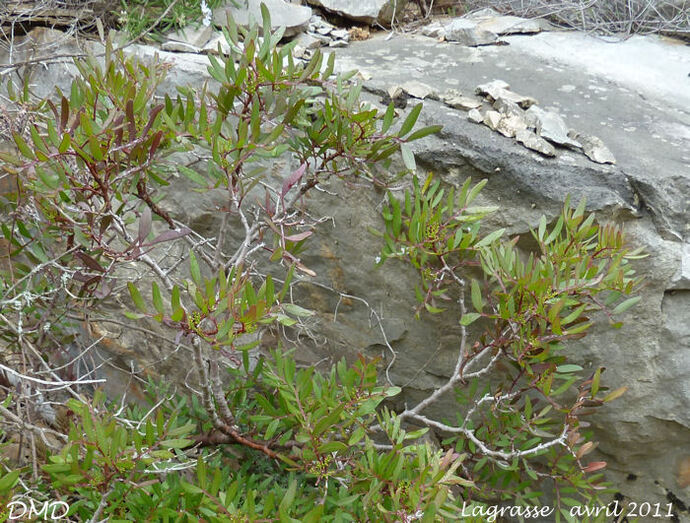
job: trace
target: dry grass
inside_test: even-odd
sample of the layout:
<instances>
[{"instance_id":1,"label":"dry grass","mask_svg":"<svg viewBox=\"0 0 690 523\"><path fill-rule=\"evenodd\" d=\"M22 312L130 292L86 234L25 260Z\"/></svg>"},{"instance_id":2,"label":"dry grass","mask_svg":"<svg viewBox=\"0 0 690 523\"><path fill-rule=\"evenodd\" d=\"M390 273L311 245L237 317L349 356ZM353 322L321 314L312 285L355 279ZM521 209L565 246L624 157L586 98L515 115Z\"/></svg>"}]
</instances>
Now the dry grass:
<instances>
[{"instance_id":1,"label":"dry grass","mask_svg":"<svg viewBox=\"0 0 690 523\"><path fill-rule=\"evenodd\" d=\"M636 34L673 34L679 36L690 37L690 1L684 0L563 0L559 1L539 0L470 0L463 3L471 10L486 7L491 7L501 12L526 17L545 17L557 24L585 31L603 34L629 35Z\"/></svg>"}]
</instances>

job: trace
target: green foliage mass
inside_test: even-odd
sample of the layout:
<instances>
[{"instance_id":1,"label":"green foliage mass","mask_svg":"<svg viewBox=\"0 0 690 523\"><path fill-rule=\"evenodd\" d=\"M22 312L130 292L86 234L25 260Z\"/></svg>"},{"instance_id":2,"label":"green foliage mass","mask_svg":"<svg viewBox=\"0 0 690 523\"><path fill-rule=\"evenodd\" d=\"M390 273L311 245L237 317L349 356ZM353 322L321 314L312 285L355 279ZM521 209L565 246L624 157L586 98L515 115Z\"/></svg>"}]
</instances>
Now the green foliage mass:
<instances>
[{"instance_id":1,"label":"green foliage mass","mask_svg":"<svg viewBox=\"0 0 690 523\"><path fill-rule=\"evenodd\" d=\"M69 428L61 431L25 425L35 439L50 434L40 464L11 469L0 480L0 495L5 502L22 493L40 500L66 500L73 519L123 521L442 521L457 519L461 509L503 503L530 507L544 500L545 488L552 488L560 519L569 519L570 506L599 502L605 463L584 461L595 445L582 417L625 391L608 391L601 382L602 368L589 373L568 361L568 341L584 337L597 317L606 316L617 329L617 317L638 300L628 297L639 283L627 262L640 254L628 251L619 228L598 224L582 202L573 210L568 199L553 225L543 218L532 236L533 249L518 249L519 238L504 238L505 230L487 231L483 220L497 208L473 205L487 181L448 187L431 175L419 180L410 143L440 130L439 125L415 129L421 104L400 119L391 104L384 112L362 101L353 73L334 76L334 54L325 61L319 52L305 65L293 61L290 45L279 47L282 32L272 33L266 8L263 30L224 29L232 54L210 60L208 71L214 82L200 87L180 87L178 96L156 96L167 69L108 52L104 68L93 59L77 63L80 73L69 92L35 103L9 86L14 101L34 107L35 121L26 132L13 134L18 154L4 154L3 172L16 178L17 190L2 194L2 207L14 217L1 228L13 258L0 286L0 334L9 354L35 351L37 368L54 360L51 346L70 343L72 323L117 296L132 300L127 319L153 321L193 348L198 394L185 395L150 383L148 407L118 405L98 392L90 399L65 385L51 392L63 403ZM299 257L316 228L302 204L307 193L332 178L384 185L392 178L392 157L399 152L412 182L400 199L389 193L382 214L380 263L407 262L419 271L418 314L453 314L459 323L457 362L448 381L418 403L393 410L400 388L383 383L378 361L339 362L325 373L297 366L294 354L277 349L255 361L249 356L268 327L297 328L314 313L290 300L295 274L314 274ZM186 273L165 272L155 261L158 250L190 240L195 234L165 209L166 189L184 176L200 194L218 188L226 191L228 207L244 236L230 254L205 250L203 241L185 244ZM266 182L265 160L290 157L296 166L277 188ZM205 151L206 169L193 169L172 159L173 152ZM457 408L443 419L433 419L424 411L435 402L454 398ZM5 421L17 419L20 401L8 394L1 407ZM258 272L255 255L285 271L280 279ZM127 279L117 269L134 265L151 269L150 276ZM69 400L56 394L66 388L73 393Z\"/></svg>"}]
</instances>

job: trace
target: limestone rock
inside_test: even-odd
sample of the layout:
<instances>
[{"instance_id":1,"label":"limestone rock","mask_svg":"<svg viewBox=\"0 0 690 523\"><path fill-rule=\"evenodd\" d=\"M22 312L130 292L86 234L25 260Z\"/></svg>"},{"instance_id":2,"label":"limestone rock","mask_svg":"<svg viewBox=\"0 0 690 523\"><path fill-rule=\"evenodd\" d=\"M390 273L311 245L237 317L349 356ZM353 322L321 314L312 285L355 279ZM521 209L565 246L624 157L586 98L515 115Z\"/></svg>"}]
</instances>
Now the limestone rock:
<instances>
[{"instance_id":1,"label":"limestone rock","mask_svg":"<svg viewBox=\"0 0 690 523\"><path fill-rule=\"evenodd\" d=\"M438 21L431 22L432 23L422 27L421 31L423 35L433 38L444 38L446 33L444 24Z\"/></svg>"},{"instance_id":2,"label":"limestone rock","mask_svg":"<svg viewBox=\"0 0 690 523\"><path fill-rule=\"evenodd\" d=\"M597 163L606 164L615 164L616 162L615 158L609 149L604 144L602 140L595 136L582 134L571 130L568 134L569 138L575 141L581 146L584 153L589 159Z\"/></svg>"},{"instance_id":3,"label":"limestone rock","mask_svg":"<svg viewBox=\"0 0 690 523\"><path fill-rule=\"evenodd\" d=\"M369 24L381 23L386 25L390 24L394 16L399 16L406 4L408 0L306 0L309 4L321 7L327 11L331 12L352 20ZM398 10L394 14L394 7Z\"/></svg>"},{"instance_id":4,"label":"limestone rock","mask_svg":"<svg viewBox=\"0 0 690 523\"><path fill-rule=\"evenodd\" d=\"M213 36L213 28L209 26L203 26L196 28L189 26L170 33L166 35L167 40L161 45L161 49L167 51L190 52L199 53Z\"/></svg>"},{"instance_id":5,"label":"limestone rock","mask_svg":"<svg viewBox=\"0 0 690 523\"><path fill-rule=\"evenodd\" d=\"M207 43L203 46L202 52L209 54L217 54L220 45L220 53L226 55L230 54L231 48L225 37L222 33L215 33Z\"/></svg>"},{"instance_id":6,"label":"limestone rock","mask_svg":"<svg viewBox=\"0 0 690 523\"><path fill-rule=\"evenodd\" d=\"M456 18L443 27L443 35L446 40L459 43L462 45L474 47L477 46L494 44L498 40L498 36L493 32L480 28L476 22L462 18Z\"/></svg>"},{"instance_id":7,"label":"limestone rock","mask_svg":"<svg viewBox=\"0 0 690 523\"><path fill-rule=\"evenodd\" d=\"M538 135L558 145L573 147L578 149L582 147L580 144L568 136L569 130L562 117L553 111L548 111L536 106L532 106L525 112L530 126L534 126Z\"/></svg>"},{"instance_id":8,"label":"limestone rock","mask_svg":"<svg viewBox=\"0 0 690 523\"><path fill-rule=\"evenodd\" d=\"M498 126L502 118L502 116L499 112L495 111L487 111L484 116L483 123L491 129L496 131Z\"/></svg>"},{"instance_id":9,"label":"limestone rock","mask_svg":"<svg viewBox=\"0 0 690 523\"><path fill-rule=\"evenodd\" d=\"M315 49L321 47L324 43L321 39L310 33L301 33L295 38L297 45L305 49Z\"/></svg>"},{"instance_id":10,"label":"limestone rock","mask_svg":"<svg viewBox=\"0 0 690 523\"><path fill-rule=\"evenodd\" d=\"M346 42L350 40L350 34L348 30L344 29L333 29L330 34L333 38L342 40L346 41Z\"/></svg>"},{"instance_id":11,"label":"limestone rock","mask_svg":"<svg viewBox=\"0 0 690 523\"><path fill-rule=\"evenodd\" d=\"M484 121L484 117L481 112L477 109L471 109L468 113L468 120L469 120L475 123L481 123Z\"/></svg>"},{"instance_id":12,"label":"limestone rock","mask_svg":"<svg viewBox=\"0 0 690 523\"><path fill-rule=\"evenodd\" d=\"M164 42L161 46L161 50L173 52L198 53L202 52L202 48L192 45L188 43L171 40Z\"/></svg>"},{"instance_id":13,"label":"limestone rock","mask_svg":"<svg viewBox=\"0 0 690 523\"><path fill-rule=\"evenodd\" d=\"M221 27L225 25L228 13L238 25L247 27L252 20L257 22L261 26L261 13L260 6L262 2L266 4L271 16L272 28L285 27L285 36L294 35L304 30L308 24L311 16L311 9L305 6L289 3L282 0L236 0L216 9L213 13L214 23ZM234 2L238 4L236 8Z\"/></svg>"},{"instance_id":14,"label":"limestone rock","mask_svg":"<svg viewBox=\"0 0 690 523\"><path fill-rule=\"evenodd\" d=\"M406 82L401 86L402 90L411 96L415 98L422 99L429 98L434 99L438 99L438 92L432 87L424 83L414 80Z\"/></svg>"},{"instance_id":15,"label":"limestone rock","mask_svg":"<svg viewBox=\"0 0 690 523\"><path fill-rule=\"evenodd\" d=\"M518 131L528 129L525 120L521 116L515 115L510 115L508 116L504 115L499 122L496 128L498 132L507 137L511 138L515 136Z\"/></svg>"},{"instance_id":16,"label":"limestone rock","mask_svg":"<svg viewBox=\"0 0 690 523\"><path fill-rule=\"evenodd\" d=\"M520 118L524 120L525 116L525 111L519 107L519 105L511 100L502 95L499 95L499 98L494 101L493 107L501 113L507 116ZM526 121L525 124L526 127Z\"/></svg>"},{"instance_id":17,"label":"limestone rock","mask_svg":"<svg viewBox=\"0 0 690 523\"><path fill-rule=\"evenodd\" d=\"M669 288L676 290L690 290L690 243L684 243L681 252L681 265L680 267L671 280Z\"/></svg>"},{"instance_id":18,"label":"limestone rock","mask_svg":"<svg viewBox=\"0 0 690 523\"><path fill-rule=\"evenodd\" d=\"M464 96L461 92L456 89L447 89L439 98L447 105L456 109L459 109L467 111L481 107L483 101L471 96Z\"/></svg>"},{"instance_id":19,"label":"limestone rock","mask_svg":"<svg viewBox=\"0 0 690 523\"><path fill-rule=\"evenodd\" d=\"M423 27L421 31L423 35L458 43L462 45L474 47L484 45L490 45L495 43L499 40L497 34L479 26L477 22L463 17L464 18L456 18L445 24L438 21L433 22Z\"/></svg>"},{"instance_id":20,"label":"limestone rock","mask_svg":"<svg viewBox=\"0 0 690 523\"><path fill-rule=\"evenodd\" d=\"M542 138L538 136L533 132L525 128L517 131L515 135L515 139L526 147L536 151L544 155L552 157L555 156L555 149L552 145Z\"/></svg>"},{"instance_id":21,"label":"limestone rock","mask_svg":"<svg viewBox=\"0 0 690 523\"><path fill-rule=\"evenodd\" d=\"M336 39L338 40L331 40L328 45L332 48L341 48L346 47L348 46L348 42L344 40Z\"/></svg>"},{"instance_id":22,"label":"limestone rock","mask_svg":"<svg viewBox=\"0 0 690 523\"><path fill-rule=\"evenodd\" d=\"M455 96L444 99L444 101L447 105L456 109L460 109L466 111L479 108L482 104L481 100L479 100L473 97L463 96Z\"/></svg>"},{"instance_id":23,"label":"limestone rock","mask_svg":"<svg viewBox=\"0 0 690 523\"><path fill-rule=\"evenodd\" d=\"M493 80L493 81L477 86L475 92L488 98L492 103L500 99L514 103L524 108L528 108L538 102L535 99L529 96L521 95L510 90L508 84L501 80Z\"/></svg>"},{"instance_id":24,"label":"limestone rock","mask_svg":"<svg viewBox=\"0 0 690 523\"><path fill-rule=\"evenodd\" d=\"M468 15L465 17L476 22L480 28L490 31L499 35L522 34L532 34L540 32L549 25L540 19L530 19L514 16L502 16L492 10L484 10Z\"/></svg>"},{"instance_id":25,"label":"limestone rock","mask_svg":"<svg viewBox=\"0 0 690 523\"><path fill-rule=\"evenodd\" d=\"M493 92L497 92L510 89L510 85L506 82L500 79L496 79L491 81L487 83L478 85L476 89L476 93L478 94L491 96ZM494 97L495 100L498 97Z\"/></svg>"}]
</instances>

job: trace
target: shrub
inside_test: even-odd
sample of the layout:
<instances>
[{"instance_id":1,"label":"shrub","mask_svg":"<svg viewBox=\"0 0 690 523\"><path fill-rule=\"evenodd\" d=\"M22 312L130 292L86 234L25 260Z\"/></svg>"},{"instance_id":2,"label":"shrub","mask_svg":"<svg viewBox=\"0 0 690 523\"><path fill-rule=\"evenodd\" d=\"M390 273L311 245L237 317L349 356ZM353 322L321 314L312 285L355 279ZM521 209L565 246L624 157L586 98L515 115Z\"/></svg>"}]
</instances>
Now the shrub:
<instances>
[{"instance_id":1,"label":"shrub","mask_svg":"<svg viewBox=\"0 0 690 523\"><path fill-rule=\"evenodd\" d=\"M166 70L162 64L147 65L109 52L103 69L93 59L78 63L80 74L70 92L35 105L33 122L24 133L14 132L18 155L4 154L6 173L15 177L17 189L2 196L13 220L1 226L12 256L1 290L0 332L7 347L3 365L8 382L19 391L2 406L5 424L24 430L34 458L32 470L18 469L0 479L0 494L8 498L21 488L35 498L68 500L72 517L98 519L243 521L247 520L428 521L458 518L459 511L503 502L528 507L543 499L545 478L553 481L559 520L571 505L597 500L605 463L584 461L594 447L582 416L625 391L607 391L600 383L602 368L588 375L567 360L567 340L585 336L598 311L612 319L637 301L627 297L637 284L626 262L639 254L627 252L620 229L598 225L581 203L573 210L567 199L562 214L551 227L544 217L533 235L537 250L527 254L517 248L518 238L503 239L504 231L483 231L482 220L497 209L472 205L485 183L468 180L458 190L443 186L431 176L414 180L401 201L388 194L380 264L394 257L412 264L420 273L418 314L456 314L461 326L456 365L448 381L417 404L396 413L387 402L401 391L378 380L376 361L340 362L323 376L311 368L297 369L294 356L278 349L254 362L249 353L258 345L258 334L272 325L295 328L313 313L288 299L295 274L312 275L299 256L320 220L307 213L302 197L332 177L383 185L390 179L391 157L400 150L407 171L416 171L409 142L439 131L439 125L414 130L422 106L418 105L400 122L392 105L383 112L359 100L360 86L349 82L353 74L333 76L333 54L325 64L318 51L306 65L293 62L290 45L278 47L282 32L272 33L265 7L263 35L229 25L225 35L233 50L230 56L210 59L209 73L216 83L157 100L154 94ZM89 321L89 313L123 293L132 299L128 319L155 321L193 349L198 392L188 396L150 384L150 409L109 402L98 392L90 400L79 388L103 381L78 374L70 377L67 365L55 366L55 348L73 341L71 320ZM201 238L165 210L166 189L180 173L203 192L222 187L228 201L215 239ZM291 159L296 166L277 188L268 183L263 162L278 157ZM458 411L447 419L434 419L424 410L455 395ZM206 160L206 173L181 164L173 154L191 150ZM183 244L187 270L163 262L168 247ZM259 260L285 269L285 277L265 275ZM16 102L31 103L10 87ZM238 241L229 240L231 229L242 231ZM41 411L53 428L36 419ZM50 401L65 405L56 411Z\"/></svg>"}]
</instances>

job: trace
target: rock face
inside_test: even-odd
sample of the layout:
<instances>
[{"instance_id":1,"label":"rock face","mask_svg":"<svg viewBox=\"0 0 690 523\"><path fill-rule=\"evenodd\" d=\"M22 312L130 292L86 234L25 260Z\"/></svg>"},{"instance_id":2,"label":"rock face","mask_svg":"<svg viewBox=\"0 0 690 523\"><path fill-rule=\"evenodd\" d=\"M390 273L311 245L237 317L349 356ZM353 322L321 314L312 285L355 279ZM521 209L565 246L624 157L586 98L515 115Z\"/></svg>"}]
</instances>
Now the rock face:
<instances>
[{"instance_id":1,"label":"rock face","mask_svg":"<svg viewBox=\"0 0 690 523\"><path fill-rule=\"evenodd\" d=\"M626 317L623 329L610 329L605 321L587 337L566 347L570 356L584 368L607 367L603 379L610 387L629 386L628 392L589 420L600 444L596 453L610 464L606 473L618 490L639 502L667 504L672 499L681 520L690 516L677 507L690 506L687 475L690 434L690 201L690 116L670 98L641 98L633 90L564 65L554 66L550 60L516 51L512 46L470 49L426 39L399 38L388 41L374 38L337 51L341 70L360 67L373 73L364 85L371 103L378 104L381 94L414 78L442 92L452 88L466 94L493 78L502 77L519 93L529 93L555 107L585 135L602 137L618 164L600 165L569 149L557 149L528 129L517 129L513 140L467 119L486 118L477 108L466 113L425 97L421 125L444 123L443 133L413 144L418 166L438 174L446 184L458 186L469 176L476 180L489 178L480 204L501 206L491 225L507 227L509 233L529 237L529 228L536 228L543 213L550 222L557 216L568 193L575 202L586 197L588 210L596 213L599 220L623 224L631 245L644 246L650 256L635 265L646 280L641 301ZM459 327L455 315L435 315L416 322L411 313L415 304L413 288L419 277L411 267L390 263L376 270L374 261L381 247L379 239L367 233L367 227L383 228L379 207L382 195L374 190L351 191L335 184L308 201L314 216L332 216L334 225L320 227L302 261L318 275L300 280L297 299L317 312L311 335L296 342L297 353L306 363L362 355L380 356L384 367L392 361L388 344L398 354L389 374L393 382L405 386L405 398L412 402L436 386L452 367ZM135 332L122 332L119 349L101 348L122 366L126 384L129 368L183 382L187 371L184 350L168 358L156 339L144 339ZM223 202L222 192L193 193L184 178L171 185L170 209L198 233L212 235L221 220L216 210ZM200 85L208 78L204 57L183 53L161 53L162 58L174 62L169 79L159 88L174 94L176 82ZM61 63L35 69L33 80L41 94L57 83L64 90L75 70ZM499 96L508 85L493 84L491 120L497 129L503 118L515 113L515 100ZM296 167L283 158L266 170L270 179L281 180ZM126 50L149 60L156 49L134 45ZM605 95L592 97L591 85L608 89ZM690 49L673 48L690 63ZM589 150L584 137L565 133ZM554 157L545 159L517 142ZM659 65L674 55L668 53L655 59ZM0 64L8 61L7 53L0 50ZM442 412L429 412L447 417L451 404ZM32 57L15 55L16 61ZM66 49L77 49L73 40ZM572 35L578 45L582 36Z\"/></svg>"},{"instance_id":2,"label":"rock face","mask_svg":"<svg viewBox=\"0 0 690 523\"><path fill-rule=\"evenodd\" d=\"M485 29L481 27L475 22L463 18L459 18L453 20L443 28L443 35L445 39L452 42L456 42L462 45L469 46L489 45L495 43L498 39L497 34Z\"/></svg>"},{"instance_id":3,"label":"rock face","mask_svg":"<svg viewBox=\"0 0 690 523\"><path fill-rule=\"evenodd\" d=\"M612 153L604 144L602 140L596 137L575 132L571 130L568 134L569 138L571 138L579 144L583 150L584 154L593 161L604 164L604 163L615 164L615 159Z\"/></svg>"},{"instance_id":4,"label":"rock face","mask_svg":"<svg viewBox=\"0 0 690 523\"><path fill-rule=\"evenodd\" d=\"M644 101L626 85L628 73L613 77L582 75L582 70L550 61L543 47L536 56L508 46L466 49L425 38L416 40L367 41L340 53L341 66L345 71L360 65L376 73L366 85L376 93L413 75L444 92L444 85L466 94L482 83L485 95L491 93L496 114L488 113L498 129L497 116L515 112L514 100L500 96L503 89L535 97L548 108L556 107L566 124L556 136L564 142L577 140L587 150L584 138L568 133L568 125L578 128L581 134L599 136L618 163L614 166L594 163L582 153L552 144L528 129L518 130L513 140L474 122L485 120L486 110L457 111L456 119L447 105L425 100L424 124L444 123L444 132L414 149L418 165L441 175L447 184L461 184L466 176L489 179L482 204L502 206L495 225L507 226L512 233L529 236L529 228L536 228L541 213L554 220L567 193L576 201L585 196L588 209L597 213L600 220L622 223L633 246L644 246L650 256L636 264L636 270L646 278L642 301L629 313L621 330L610 330L605 321L586 338L567 349L583 368L606 367L605 378L610 387L629 386L627 393L592 418L600 458L608 462L607 475L619 490L639 502L669 503L669 499L679 499L674 508L681 521L690 519L690 513L680 509L690 506L687 465L690 454L690 358L688 326L690 322L690 154L690 119L685 101L664 96L653 97L654 85L647 86ZM396 381L415 384L406 392L412 400L422 394L410 389L432 387L449 370L454 336L451 324L439 333L435 316L424 326L412 324L402 314L408 299L398 290L405 285L402 274L392 288L384 277L381 291L372 287L365 291L369 304L381 295L389 321L400 317L407 329L403 337L392 344L399 356L392 370ZM690 49L673 46L653 56L663 82L677 71L673 59L690 65ZM341 266L350 290L365 289L355 282L363 275L343 258ZM572 48L558 48L559 55L580 53L583 35L572 34ZM594 57L599 52L615 53L615 44L586 42ZM415 347L419 328L426 330L426 339ZM565 45L567 35L557 33L558 46ZM348 224L371 224L363 213L362 219ZM540 152L540 156L514 142L518 141ZM537 37L507 37L523 42ZM505 82L484 85L497 76ZM627 53L627 44L620 45L621 53ZM359 249L376 248L363 243ZM592 56L578 56L583 62Z\"/></svg>"},{"instance_id":5,"label":"rock face","mask_svg":"<svg viewBox=\"0 0 690 523\"><path fill-rule=\"evenodd\" d=\"M477 23L480 28L494 33L498 35L523 34L532 34L540 32L548 28L549 23L542 19L528 19L515 16L511 16L501 15L493 9L487 8L469 14L464 17Z\"/></svg>"},{"instance_id":6,"label":"rock face","mask_svg":"<svg viewBox=\"0 0 690 523\"><path fill-rule=\"evenodd\" d=\"M272 25L274 29L281 26L286 28L285 36L295 35L305 29L309 22L311 15L311 8L286 2L282 0L235 0L226 6L215 9L213 13L214 23L220 26L225 26L227 15L231 15L237 24L245 26L252 20L260 22L262 18L260 7L261 3L265 3L270 13Z\"/></svg>"},{"instance_id":7,"label":"rock face","mask_svg":"<svg viewBox=\"0 0 690 523\"><path fill-rule=\"evenodd\" d=\"M502 16L492 9L484 9L477 12L461 17L453 19L449 22L435 21L423 27L421 31L423 35L458 43L467 46L473 46L490 45L498 42L499 35L523 34L530 34L537 33L548 27L548 23L543 20L537 19L532 20L513 16Z\"/></svg>"},{"instance_id":8,"label":"rock face","mask_svg":"<svg viewBox=\"0 0 690 523\"><path fill-rule=\"evenodd\" d=\"M538 135L551 142L558 145L580 148L580 144L568 136L569 129L560 115L552 111L548 111L536 106L532 106L527 110L526 115L530 126L535 128Z\"/></svg>"},{"instance_id":9,"label":"rock face","mask_svg":"<svg viewBox=\"0 0 690 523\"><path fill-rule=\"evenodd\" d=\"M408 0L307 0L309 4L321 7L326 10L344 17L353 21L366 23L372 25L378 23L389 25L392 19L400 14L404 8Z\"/></svg>"},{"instance_id":10,"label":"rock face","mask_svg":"<svg viewBox=\"0 0 690 523\"><path fill-rule=\"evenodd\" d=\"M554 157L556 154L555 148L548 142L539 136L537 136L534 132L527 129L520 129L515 134L515 139L529 149L536 151L546 156Z\"/></svg>"},{"instance_id":11,"label":"rock face","mask_svg":"<svg viewBox=\"0 0 690 523\"><path fill-rule=\"evenodd\" d=\"M502 80L494 80L492 81L478 86L475 90L476 93L487 97L491 102L495 102L499 100L506 102L510 102L524 108L528 108L538 102L534 98L516 93L510 90L509 84Z\"/></svg>"}]
</instances>

